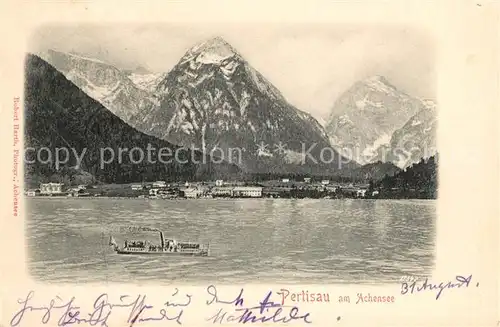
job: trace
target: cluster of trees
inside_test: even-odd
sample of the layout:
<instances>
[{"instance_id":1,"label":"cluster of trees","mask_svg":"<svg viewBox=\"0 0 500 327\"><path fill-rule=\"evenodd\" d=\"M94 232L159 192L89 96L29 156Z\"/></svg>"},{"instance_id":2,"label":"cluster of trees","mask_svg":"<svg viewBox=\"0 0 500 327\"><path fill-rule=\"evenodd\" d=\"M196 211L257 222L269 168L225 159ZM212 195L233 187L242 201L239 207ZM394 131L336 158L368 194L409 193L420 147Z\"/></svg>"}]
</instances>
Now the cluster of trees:
<instances>
[{"instance_id":1,"label":"cluster of trees","mask_svg":"<svg viewBox=\"0 0 500 327\"><path fill-rule=\"evenodd\" d=\"M388 198L410 198L433 199L437 199L438 169L438 160L437 155L427 159L423 159L419 162L398 173L393 176L386 176L378 183L371 183L371 190L380 190L379 197Z\"/></svg>"}]
</instances>

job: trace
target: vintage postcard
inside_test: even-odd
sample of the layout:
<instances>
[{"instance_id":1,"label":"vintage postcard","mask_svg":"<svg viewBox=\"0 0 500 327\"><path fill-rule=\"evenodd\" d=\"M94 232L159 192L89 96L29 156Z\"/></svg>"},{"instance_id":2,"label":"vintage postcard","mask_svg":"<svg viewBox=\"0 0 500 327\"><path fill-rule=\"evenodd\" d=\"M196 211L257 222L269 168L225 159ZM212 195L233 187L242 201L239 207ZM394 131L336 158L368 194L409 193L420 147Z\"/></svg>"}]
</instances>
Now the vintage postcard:
<instances>
[{"instance_id":1,"label":"vintage postcard","mask_svg":"<svg viewBox=\"0 0 500 327\"><path fill-rule=\"evenodd\" d=\"M498 4L483 2L399 2L313 3L263 2L117 3L105 1L36 4L8 2L2 15L4 35L1 97L4 146L2 240L1 326L207 326L211 325L382 326L499 326L498 168L499 38Z\"/></svg>"}]
</instances>

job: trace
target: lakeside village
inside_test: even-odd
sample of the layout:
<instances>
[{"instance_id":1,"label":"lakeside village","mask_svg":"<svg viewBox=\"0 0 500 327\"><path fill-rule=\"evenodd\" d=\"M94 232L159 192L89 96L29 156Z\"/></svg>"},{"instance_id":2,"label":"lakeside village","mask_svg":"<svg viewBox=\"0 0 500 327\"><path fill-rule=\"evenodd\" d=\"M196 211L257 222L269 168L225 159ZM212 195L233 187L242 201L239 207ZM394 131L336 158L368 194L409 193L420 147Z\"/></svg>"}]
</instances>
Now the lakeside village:
<instances>
[{"instance_id":1,"label":"lakeside village","mask_svg":"<svg viewBox=\"0 0 500 327\"><path fill-rule=\"evenodd\" d=\"M202 182L168 183L164 181L160 181L145 183L89 185L68 186L63 183L42 183L38 189L25 190L25 195L29 197L116 197L162 199L188 198L192 199L199 198L323 198L327 199L346 198L378 198L380 191L373 188L372 184L347 184L331 183L330 180L313 181L309 178L305 178L301 181L294 181L285 179L255 183L216 180L212 182Z\"/></svg>"}]
</instances>

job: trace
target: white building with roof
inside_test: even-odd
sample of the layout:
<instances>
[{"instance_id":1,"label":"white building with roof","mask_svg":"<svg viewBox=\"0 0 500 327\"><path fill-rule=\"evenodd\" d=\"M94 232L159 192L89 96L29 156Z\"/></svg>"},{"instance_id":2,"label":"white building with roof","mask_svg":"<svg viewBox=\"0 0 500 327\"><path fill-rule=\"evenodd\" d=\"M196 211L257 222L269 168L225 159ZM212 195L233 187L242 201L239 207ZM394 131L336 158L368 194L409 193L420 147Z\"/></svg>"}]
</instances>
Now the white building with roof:
<instances>
[{"instance_id":1,"label":"white building with roof","mask_svg":"<svg viewBox=\"0 0 500 327\"><path fill-rule=\"evenodd\" d=\"M358 189L356 193L357 196L360 197L365 197L366 193L367 190L365 189Z\"/></svg>"},{"instance_id":2,"label":"white building with roof","mask_svg":"<svg viewBox=\"0 0 500 327\"><path fill-rule=\"evenodd\" d=\"M211 191L213 196L218 197L231 197L232 195L233 187L213 187Z\"/></svg>"},{"instance_id":3,"label":"white building with roof","mask_svg":"<svg viewBox=\"0 0 500 327\"><path fill-rule=\"evenodd\" d=\"M60 194L64 192L64 184L62 183L44 183L40 184L40 193L43 194Z\"/></svg>"},{"instance_id":4,"label":"white building with roof","mask_svg":"<svg viewBox=\"0 0 500 327\"><path fill-rule=\"evenodd\" d=\"M197 198L203 195L204 191L204 190L197 188L187 188L183 190L184 196L187 198Z\"/></svg>"},{"instance_id":5,"label":"white building with roof","mask_svg":"<svg viewBox=\"0 0 500 327\"><path fill-rule=\"evenodd\" d=\"M262 197L262 187L252 186L238 186L233 188L232 192L232 196L235 197Z\"/></svg>"},{"instance_id":6,"label":"white building with roof","mask_svg":"<svg viewBox=\"0 0 500 327\"><path fill-rule=\"evenodd\" d=\"M152 186L156 188L162 188L167 186L167 185L165 181L158 181L154 182Z\"/></svg>"}]
</instances>

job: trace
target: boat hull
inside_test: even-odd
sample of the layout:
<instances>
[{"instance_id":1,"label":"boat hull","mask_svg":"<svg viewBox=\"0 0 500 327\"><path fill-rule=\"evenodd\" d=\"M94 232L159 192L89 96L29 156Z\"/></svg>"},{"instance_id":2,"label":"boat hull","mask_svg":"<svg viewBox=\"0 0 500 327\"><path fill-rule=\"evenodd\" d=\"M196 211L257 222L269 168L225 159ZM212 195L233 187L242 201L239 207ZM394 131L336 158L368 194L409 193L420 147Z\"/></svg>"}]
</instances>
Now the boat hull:
<instances>
[{"instance_id":1,"label":"boat hull","mask_svg":"<svg viewBox=\"0 0 500 327\"><path fill-rule=\"evenodd\" d=\"M155 251L139 250L117 249L115 250L117 254L128 255L159 255L182 256L208 256L209 254L207 250L193 251L177 251L179 252L171 251Z\"/></svg>"},{"instance_id":2,"label":"boat hull","mask_svg":"<svg viewBox=\"0 0 500 327\"><path fill-rule=\"evenodd\" d=\"M209 256L210 248L210 244L204 245L199 243L189 242L177 242L174 240L165 240L163 234L160 230L160 245L151 244L147 241L125 241L125 246L123 247L118 246L116 242L112 236L110 236L109 244L117 254L130 255L162 255L185 256Z\"/></svg>"}]
</instances>

